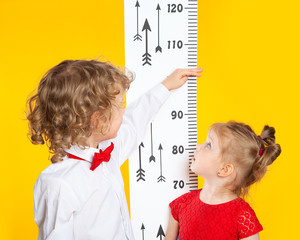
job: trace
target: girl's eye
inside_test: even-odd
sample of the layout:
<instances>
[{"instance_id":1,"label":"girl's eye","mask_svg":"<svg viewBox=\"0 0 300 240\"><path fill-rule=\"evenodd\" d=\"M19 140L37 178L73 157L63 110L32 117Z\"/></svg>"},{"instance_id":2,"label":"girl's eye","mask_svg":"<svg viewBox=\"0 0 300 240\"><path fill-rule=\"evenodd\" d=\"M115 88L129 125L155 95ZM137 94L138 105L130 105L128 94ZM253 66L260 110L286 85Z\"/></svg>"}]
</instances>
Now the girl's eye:
<instances>
[{"instance_id":1,"label":"girl's eye","mask_svg":"<svg viewBox=\"0 0 300 240\"><path fill-rule=\"evenodd\" d=\"M207 143L207 147L210 148L211 148L211 143Z\"/></svg>"}]
</instances>

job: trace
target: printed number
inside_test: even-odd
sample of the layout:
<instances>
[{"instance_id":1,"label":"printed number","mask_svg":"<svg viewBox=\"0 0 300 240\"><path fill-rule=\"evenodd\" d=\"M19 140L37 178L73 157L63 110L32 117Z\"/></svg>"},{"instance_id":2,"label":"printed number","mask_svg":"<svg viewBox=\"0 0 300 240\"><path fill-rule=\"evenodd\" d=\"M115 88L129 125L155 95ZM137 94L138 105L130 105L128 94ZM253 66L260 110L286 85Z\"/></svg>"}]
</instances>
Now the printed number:
<instances>
[{"instance_id":1,"label":"printed number","mask_svg":"<svg viewBox=\"0 0 300 240\"><path fill-rule=\"evenodd\" d=\"M181 12L183 11L183 7L182 4L177 4L179 5L173 4L168 4L168 13L172 12L171 13Z\"/></svg>"},{"instance_id":2,"label":"printed number","mask_svg":"<svg viewBox=\"0 0 300 240\"><path fill-rule=\"evenodd\" d=\"M168 41L168 49L174 49L176 48L181 49L183 47L183 43L180 39L179 41L174 40L172 41Z\"/></svg>"},{"instance_id":3,"label":"printed number","mask_svg":"<svg viewBox=\"0 0 300 240\"><path fill-rule=\"evenodd\" d=\"M174 185L174 189L178 189L176 188L178 187L182 189L184 186L184 181L182 180L177 181L179 180L175 180L173 181Z\"/></svg>"},{"instance_id":4,"label":"printed number","mask_svg":"<svg viewBox=\"0 0 300 240\"><path fill-rule=\"evenodd\" d=\"M183 117L183 112L182 111L178 111L178 114L176 111L172 111L171 113L172 117L173 120L177 118L182 119Z\"/></svg>"},{"instance_id":5,"label":"printed number","mask_svg":"<svg viewBox=\"0 0 300 240\"><path fill-rule=\"evenodd\" d=\"M178 153L182 154L184 151L184 147L180 145L180 146L177 147L175 144L173 147L172 153L176 155Z\"/></svg>"}]
</instances>

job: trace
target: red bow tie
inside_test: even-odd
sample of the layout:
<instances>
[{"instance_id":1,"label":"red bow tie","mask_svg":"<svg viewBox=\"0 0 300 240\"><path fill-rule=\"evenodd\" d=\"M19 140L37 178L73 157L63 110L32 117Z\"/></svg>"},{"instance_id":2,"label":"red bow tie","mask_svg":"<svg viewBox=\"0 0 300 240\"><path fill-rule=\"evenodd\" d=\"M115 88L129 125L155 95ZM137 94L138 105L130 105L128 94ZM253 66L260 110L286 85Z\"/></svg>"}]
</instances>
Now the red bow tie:
<instances>
[{"instance_id":1,"label":"red bow tie","mask_svg":"<svg viewBox=\"0 0 300 240\"><path fill-rule=\"evenodd\" d=\"M95 152L94 155L93 161L90 170L94 171L103 161L108 162L110 160L111 156L111 152L112 152L114 148L114 145L111 141L111 145L104 150L105 151L100 150L99 152ZM85 160L83 159L78 157L71 154L69 154L69 158L77 159L80 160Z\"/></svg>"}]
</instances>

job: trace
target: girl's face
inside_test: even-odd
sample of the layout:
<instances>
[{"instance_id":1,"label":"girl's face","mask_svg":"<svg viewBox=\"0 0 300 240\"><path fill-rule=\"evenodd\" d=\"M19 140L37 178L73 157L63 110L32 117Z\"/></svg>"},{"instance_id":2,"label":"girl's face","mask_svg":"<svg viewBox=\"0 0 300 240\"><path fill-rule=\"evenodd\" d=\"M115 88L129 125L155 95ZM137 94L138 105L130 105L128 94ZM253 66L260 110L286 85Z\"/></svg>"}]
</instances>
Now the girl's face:
<instances>
[{"instance_id":1,"label":"girl's face","mask_svg":"<svg viewBox=\"0 0 300 240\"><path fill-rule=\"evenodd\" d=\"M205 178L213 176L217 176L217 173L221 166L221 157L219 143L218 138L214 131L210 130L208 133L206 142L203 143L196 146L196 150L194 153L194 157L192 161L191 168L192 171L201 176Z\"/></svg>"}]
</instances>

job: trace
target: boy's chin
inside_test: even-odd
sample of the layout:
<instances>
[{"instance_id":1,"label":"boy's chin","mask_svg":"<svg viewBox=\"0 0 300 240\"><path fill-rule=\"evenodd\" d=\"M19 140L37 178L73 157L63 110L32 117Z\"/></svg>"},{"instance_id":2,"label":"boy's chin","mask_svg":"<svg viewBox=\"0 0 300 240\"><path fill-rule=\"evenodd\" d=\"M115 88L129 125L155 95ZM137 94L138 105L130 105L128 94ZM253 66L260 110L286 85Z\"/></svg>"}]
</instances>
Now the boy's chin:
<instances>
[{"instance_id":1,"label":"boy's chin","mask_svg":"<svg viewBox=\"0 0 300 240\"><path fill-rule=\"evenodd\" d=\"M116 134L112 134L106 135L104 139L102 140L105 141L116 138L118 134L119 133L114 133Z\"/></svg>"}]
</instances>

